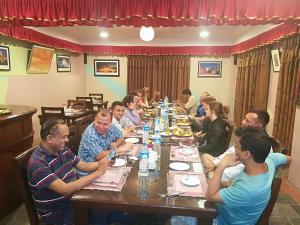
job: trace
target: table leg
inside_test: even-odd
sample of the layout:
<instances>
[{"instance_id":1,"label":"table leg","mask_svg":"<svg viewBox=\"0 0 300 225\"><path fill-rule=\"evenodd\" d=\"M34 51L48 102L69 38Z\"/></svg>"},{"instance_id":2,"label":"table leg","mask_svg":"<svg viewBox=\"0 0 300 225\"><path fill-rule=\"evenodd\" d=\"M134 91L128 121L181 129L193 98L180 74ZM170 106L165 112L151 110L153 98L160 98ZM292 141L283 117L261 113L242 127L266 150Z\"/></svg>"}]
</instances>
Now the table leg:
<instances>
[{"instance_id":1,"label":"table leg","mask_svg":"<svg viewBox=\"0 0 300 225\"><path fill-rule=\"evenodd\" d=\"M89 209L87 208L74 208L74 224L77 225L89 225L90 223L90 216Z\"/></svg>"}]
</instances>

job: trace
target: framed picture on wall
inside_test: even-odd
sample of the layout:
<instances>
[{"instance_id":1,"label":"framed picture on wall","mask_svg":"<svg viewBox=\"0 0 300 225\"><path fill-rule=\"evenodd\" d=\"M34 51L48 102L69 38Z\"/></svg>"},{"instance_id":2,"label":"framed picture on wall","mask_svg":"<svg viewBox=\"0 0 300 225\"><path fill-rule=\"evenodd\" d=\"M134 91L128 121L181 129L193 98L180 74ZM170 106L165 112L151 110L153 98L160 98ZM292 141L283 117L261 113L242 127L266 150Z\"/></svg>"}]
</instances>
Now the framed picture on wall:
<instances>
[{"instance_id":1,"label":"framed picture on wall","mask_svg":"<svg viewBox=\"0 0 300 225\"><path fill-rule=\"evenodd\" d=\"M33 46L30 52L30 57L28 63L27 69L27 73L35 73L40 74L45 73L47 74L49 72L53 56L54 52L54 49L38 46L33 45Z\"/></svg>"},{"instance_id":2,"label":"framed picture on wall","mask_svg":"<svg viewBox=\"0 0 300 225\"><path fill-rule=\"evenodd\" d=\"M272 61L273 71L275 72L279 72L280 70L280 59L279 50L277 49L273 49L272 51L271 49Z\"/></svg>"},{"instance_id":3,"label":"framed picture on wall","mask_svg":"<svg viewBox=\"0 0 300 225\"><path fill-rule=\"evenodd\" d=\"M10 56L9 47L4 46L0 46L0 70L7 71L11 70L10 69Z\"/></svg>"},{"instance_id":4,"label":"framed picture on wall","mask_svg":"<svg viewBox=\"0 0 300 225\"><path fill-rule=\"evenodd\" d=\"M220 78L222 74L222 62L220 61L199 61L198 64L198 77L202 77L200 78L207 77L216 77Z\"/></svg>"},{"instance_id":5,"label":"framed picture on wall","mask_svg":"<svg viewBox=\"0 0 300 225\"><path fill-rule=\"evenodd\" d=\"M57 66L57 72L70 72L71 70L71 60L70 56L64 55L58 55L56 56Z\"/></svg>"},{"instance_id":6,"label":"framed picture on wall","mask_svg":"<svg viewBox=\"0 0 300 225\"><path fill-rule=\"evenodd\" d=\"M119 69L119 60L103 60L95 59L94 62L94 74L95 76L112 77L118 77L120 76Z\"/></svg>"}]
</instances>

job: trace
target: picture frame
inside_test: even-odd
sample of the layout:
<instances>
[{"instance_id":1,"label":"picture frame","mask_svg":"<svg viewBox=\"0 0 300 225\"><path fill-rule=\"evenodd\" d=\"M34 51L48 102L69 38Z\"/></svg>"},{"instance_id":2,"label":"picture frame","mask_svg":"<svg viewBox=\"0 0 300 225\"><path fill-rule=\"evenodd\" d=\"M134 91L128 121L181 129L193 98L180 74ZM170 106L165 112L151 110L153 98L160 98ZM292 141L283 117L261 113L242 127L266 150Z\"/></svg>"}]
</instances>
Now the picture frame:
<instances>
[{"instance_id":1,"label":"picture frame","mask_svg":"<svg viewBox=\"0 0 300 225\"><path fill-rule=\"evenodd\" d=\"M280 70L280 57L279 50L277 49L273 49L272 51L271 49L272 63L273 71L275 72L279 72Z\"/></svg>"},{"instance_id":2,"label":"picture frame","mask_svg":"<svg viewBox=\"0 0 300 225\"><path fill-rule=\"evenodd\" d=\"M222 61L199 61L198 64L198 78L207 78L212 77L221 78L222 74Z\"/></svg>"},{"instance_id":3,"label":"picture frame","mask_svg":"<svg viewBox=\"0 0 300 225\"><path fill-rule=\"evenodd\" d=\"M27 69L27 73L38 74L45 74L49 73L50 67L51 65L54 52L54 49L38 46L33 45L33 46L30 52L30 57L28 61Z\"/></svg>"},{"instance_id":4,"label":"picture frame","mask_svg":"<svg viewBox=\"0 0 300 225\"><path fill-rule=\"evenodd\" d=\"M71 59L69 55L56 55L57 72L71 72Z\"/></svg>"},{"instance_id":5,"label":"picture frame","mask_svg":"<svg viewBox=\"0 0 300 225\"><path fill-rule=\"evenodd\" d=\"M9 47L4 46L0 46L0 71L10 71L11 67L10 69L10 54Z\"/></svg>"},{"instance_id":6,"label":"picture frame","mask_svg":"<svg viewBox=\"0 0 300 225\"><path fill-rule=\"evenodd\" d=\"M110 60L94 59L94 76L109 77L119 77L120 75L119 64L119 60Z\"/></svg>"}]
</instances>

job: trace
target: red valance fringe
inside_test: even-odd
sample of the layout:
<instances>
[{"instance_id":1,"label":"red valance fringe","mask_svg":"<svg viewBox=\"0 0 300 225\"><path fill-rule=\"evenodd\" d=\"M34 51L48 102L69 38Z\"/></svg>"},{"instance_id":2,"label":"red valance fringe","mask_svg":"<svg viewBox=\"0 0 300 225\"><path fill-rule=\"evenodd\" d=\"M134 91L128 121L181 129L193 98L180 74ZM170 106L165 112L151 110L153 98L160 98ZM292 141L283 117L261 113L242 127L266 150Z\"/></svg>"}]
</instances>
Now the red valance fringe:
<instances>
[{"instance_id":1,"label":"red valance fringe","mask_svg":"<svg viewBox=\"0 0 300 225\"><path fill-rule=\"evenodd\" d=\"M86 45L82 45L68 41L52 37L53 36L46 35L34 30L22 27L0 27L0 34L17 39L35 43L58 49L63 49L71 52L82 53L86 53L98 55L191 55L222 56L227 56L231 54L238 54L255 48L273 43L281 39L299 32L299 23L290 23L278 26L255 37L233 46L177 46L163 47L157 46L153 47L145 46L116 46Z\"/></svg>"},{"instance_id":2,"label":"red valance fringe","mask_svg":"<svg viewBox=\"0 0 300 225\"><path fill-rule=\"evenodd\" d=\"M0 0L0 24L4 25L25 26L68 26L76 24L81 25L98 25L108 27L115 25L120 26L122 25L140 27L141 25L152 26L195 26L213 24L261 24L272 23L276 24L289 21L300 19L300 0L290 0L286 1L282 0L58 0Z\"/></svg>"}]
</instances>

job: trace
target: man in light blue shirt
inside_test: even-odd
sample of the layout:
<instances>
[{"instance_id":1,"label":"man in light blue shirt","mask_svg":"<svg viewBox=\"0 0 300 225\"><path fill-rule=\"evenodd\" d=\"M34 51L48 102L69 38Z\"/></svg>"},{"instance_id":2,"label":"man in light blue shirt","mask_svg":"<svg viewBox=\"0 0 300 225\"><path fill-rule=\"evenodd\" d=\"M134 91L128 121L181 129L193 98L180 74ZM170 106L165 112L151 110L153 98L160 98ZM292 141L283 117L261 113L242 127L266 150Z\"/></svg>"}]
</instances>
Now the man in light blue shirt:
<instances>
[{"instance_id":1,"label":"man in light blue shirt","mask_svg":"<svg viewBox=\"0 0 300 225\"><path fill-rule=\"evenodd\" d=\"M107 109L103 109L96 114L94 122L89 125L84 132L82 136L79 148L78 155L81 160L85 162L94 162L105 155L110 153L109 149L115 148L117 149L120 145L124 143L123 137L121 132L116 126L112 124L112 115ZM81 175L85 175L80 173L79 173Z\"/></svg>"}]
</instances>

